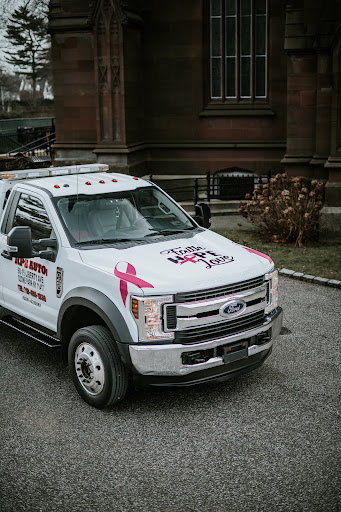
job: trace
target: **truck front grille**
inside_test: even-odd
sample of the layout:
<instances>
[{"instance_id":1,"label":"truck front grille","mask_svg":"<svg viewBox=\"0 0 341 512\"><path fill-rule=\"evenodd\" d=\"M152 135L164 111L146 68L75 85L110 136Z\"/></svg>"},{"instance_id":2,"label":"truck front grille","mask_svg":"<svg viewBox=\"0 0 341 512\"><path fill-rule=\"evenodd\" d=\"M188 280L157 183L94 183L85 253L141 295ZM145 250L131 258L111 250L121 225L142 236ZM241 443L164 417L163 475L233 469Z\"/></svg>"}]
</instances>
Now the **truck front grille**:
<instances>
[{"instance_id":1,"label":"truck front grille","mask_svg":"<svg viewBox=\"0 0 341 512\"><path fill-rule=\"evenodd\" d=\"M234 294L243 291L252 289L261 286L264 282L264 276L262 276L230 285L223 286L210 289L203 290L190 292L180 293L176 294L174 300L177 303L189 302L212 298L222 296Z\"/></svg>"},{"instance_id":2,"label":"truck front grille","mask_svg":"<svg viewBox=\"0 0 341 512\"><path fill-rule=\"evenodd\" d=\"M180 293L175 296L175 301L171 304L166 304L164 308L164 327L166 331L174 333L174 343L188 344L204 342L239 334L261 326L265 319L265 309L268 303L269 297L268 281L265 280L264 275L256 278L207 290L201 290L194 292ZM225 314L225 306L235 301L244 305L242 311L230 314Z\"/></svg>"},{"instance_id":3,"label":"truck front grille","mask_svg":"<svg viewBox=\"0 0 341 512\"><path fill-rule=\"evenodd\" d=\"M177 324L177 319L176 306L168 306L167 309L167 319L166 326L168 330L171 330L176 328Z\"/></svg>"},{"instance_id":4,"label":"truck front grille","mask_svg":"<svg viewBox=\"0 0 341 512\"><path fill-rule=\"evenodd\" d=\"M259 327L264 323L265 319L264 311L258 311L258 312L245 316L238 317L237 319L229 321L198 328L187 329L182 331L176 331L175 336L174 343L189 344L204 342L233 335L245 331Z\"/></svg>"}]
</instances>

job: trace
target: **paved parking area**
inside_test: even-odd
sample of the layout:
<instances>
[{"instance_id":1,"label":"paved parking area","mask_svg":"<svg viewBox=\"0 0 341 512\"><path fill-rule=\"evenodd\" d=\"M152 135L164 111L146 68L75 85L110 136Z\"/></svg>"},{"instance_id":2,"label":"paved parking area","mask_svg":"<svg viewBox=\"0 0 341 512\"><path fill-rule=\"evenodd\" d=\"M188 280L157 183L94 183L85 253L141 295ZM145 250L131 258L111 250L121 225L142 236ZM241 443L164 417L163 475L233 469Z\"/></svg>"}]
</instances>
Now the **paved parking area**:
<instances>
[{"instance_id":1,"label":"paved parking area","mask_svg":"<svg viewBox=\"0 0 341 512\"><path fill-rule=\"evenodd\" d=\"M100 412L85 404L74 391L66 369L59 360L59 353L48 349L6 328L1 327L0 355L1 397L0 420L0 512L40 511L73 512L88 510L99 512L133 511L196 512L268 512L336 512L341 510L341 417L340 409L341 387L341 290L280 278L281 302L285 312L284 329L265 365L257 371L228 382L183 389L168 389L133 392L121 405Z\"/></svg>"}]
</instances>

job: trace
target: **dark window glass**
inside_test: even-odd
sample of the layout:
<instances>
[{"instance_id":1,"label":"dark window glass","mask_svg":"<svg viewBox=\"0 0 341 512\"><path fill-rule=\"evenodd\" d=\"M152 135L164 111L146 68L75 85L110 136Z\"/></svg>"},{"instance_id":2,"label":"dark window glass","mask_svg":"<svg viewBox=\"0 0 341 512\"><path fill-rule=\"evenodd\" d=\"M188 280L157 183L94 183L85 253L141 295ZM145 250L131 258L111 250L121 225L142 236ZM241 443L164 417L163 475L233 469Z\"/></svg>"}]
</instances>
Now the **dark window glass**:
<instances>
[{"instance_id":1,"label":"dark window glass","mask_svg":"<svg viewBox=\"0 0 341 512\"><path fill-rule=\"evenodd\" d=\"M251 0L241 0L241 11L242 15L251 15Z\"/></svg>"},{"instance_id":2,"label":"dark window glass","mask_svg":"<svg viewBox=\"0 0 341 512\"><path fill-rule=\"evenodd\" d=\"M241 97L250 97L250 88L251 90L250 83L250 79L251 61L250 57L242 57L241 62Z\"/></svg>"},{"instance_id":3,"label":"dark window glass","mask_svg":"<svg viewBox=\"0 0 341 512\"><path fill-rule=\"evenodd\" d=\"M235 24L236 20L235 17L230 17L226 18L226 56L235 56L236 54L236 45L235 28Z\"/></svg>"},{"instance_id":4,"label":"dark window glass","mask_svg":"<svg viewBox=\"0 0 341 512\"><path fill-rule=\"evenodd\" d=\"M221 11L221 0L211 0L211 16L219 16Z\"/></svg>"},{"instance_id":5,"label":"dark window glass","mask_svg":"<svg viewBox=\"0 0 341 512\"><path fill-rule=\"evenodd\" d=\"M225 8L226 12L226 16L231 16L236 14L236 0L226 0L226 6Z\"/></svg>"},{"instance_id":6,"label":"dark window glass","mask_svg":"<svg viewBox=\"0 0 341 512\"><path fill-rule=\"evenodd\" d=\"M226 96L229 97L235 97L236 95L236 58L234 57L230 57L226 59Z\"/></svg>"},{"instance_id":7,"label":"dark window glass","mask_svg":"<svg viewBox=\"0 0 341 512\"><path fill-rule=\"evenodd\" d=\"M227 0L223 1L211 0L210 5L210 98L221 101L230 100L254 100L267 97L267 49L268 45L267 34L267 13L268 5L267 0Z\"/></svg>"},{"instance_id":8,"label":"dark window glass","mask_svg":"<svg viewBox=\"0 0 341 512\"><path fill-rule=\"evenodd\" d=\"M254 0L255 2L255 13L258 14L266 14L266 0Z\"/></svg>"},{"instance_id":9,"label":"dark window glass","mask_svg":"<svg viewBox=\"0 0 341 512\"><path fill-rule=\"evenodd\" d=\"M265 57L256 57L256 74L255 72L256 80L256 97L264 97L265 95Z\"/></svg>"},{"instance_id":10,"label":"dark window glass","mask_svg":"<svg viewBox=\"0 0 341 512\"><path fill-rule=\"evenodd\" d=\"M251 53L251 16L242 16L241 21L241 32L240 36L241 44L241 55L250 55Z\"/></svg>"},{"instance_id":11,"label":"dark window glass","mask_svg":"<svg viewBox=\"0 0 341 512\"><path fill-rule=\"evenodd\" d=\"M212 89L211 93L213 98L221 98L222 95L221 90L221 59L212 59Z\"/></svg>"},{"instance_id":12,"label":"dark window glass","mask_svg":"<svg viewBox=\"0 0 341 512\"><path fill-rule=\"evenodd\" d=\"M255 51L256 55L265 55L266 51L266 17L264 16L256 16L255 39Z\"/></svg>"},{"instance_id":13,"label":"dark window glass","mask_svg":"<svg viewBox=\"0 0 341 512\"><path fill-rule=\"evenodd\" d=\"M212 18L212 23L211 27L212 35L211 41L212 49L212 57L221 56L221 22L220 18Z\"/></svg>"},{"instance_id":14,"label":"dark window glass","mask_svg":"<svg viewBox=\"0 0 341 512\"><path fill-rule=\"evenodd\" d=\"M14 218L13 227L18 226L30 226L33 240L38 240L44 238L50 238L52 227L46 211L41 201L33 196L25 194L21 194L17 205Z\"/></svg>"}]
</instances>

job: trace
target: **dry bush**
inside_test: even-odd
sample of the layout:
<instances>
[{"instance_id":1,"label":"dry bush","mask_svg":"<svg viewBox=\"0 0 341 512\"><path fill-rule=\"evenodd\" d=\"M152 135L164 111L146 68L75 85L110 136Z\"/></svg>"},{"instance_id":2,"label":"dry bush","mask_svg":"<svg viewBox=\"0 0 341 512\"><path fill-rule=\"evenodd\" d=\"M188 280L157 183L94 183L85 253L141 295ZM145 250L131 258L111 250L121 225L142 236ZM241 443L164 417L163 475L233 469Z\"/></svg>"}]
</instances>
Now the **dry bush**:
<instances>
[{"instance_id":1,"label":"dry bush","mask_svg":"<svg viewBox=\"0 0 341 512\"><path fill-rule=\"evenodd\" d=\"M318 223L320 211L323 205L324 189L324 184L316 180L310 182L302 177L296 177L290 178L284 173L272 177L269 184L259 185L252 195L248 194L245 196L246 202L241 203L240 212L259 228L259 230L266 239L275 242L287 243L292 242L301 247L304 242L316 240L318 236Z\"/></svg>"}]
</instances>

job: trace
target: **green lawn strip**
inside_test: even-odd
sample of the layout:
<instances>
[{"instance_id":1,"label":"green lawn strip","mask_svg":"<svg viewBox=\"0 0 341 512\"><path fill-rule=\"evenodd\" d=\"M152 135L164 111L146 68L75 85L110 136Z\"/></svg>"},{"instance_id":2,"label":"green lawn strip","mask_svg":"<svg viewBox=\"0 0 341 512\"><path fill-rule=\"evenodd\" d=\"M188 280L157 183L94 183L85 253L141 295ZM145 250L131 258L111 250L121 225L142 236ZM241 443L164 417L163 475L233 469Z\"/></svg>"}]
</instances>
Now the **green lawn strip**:
<instances>
[{"instance_id":1,"label":"green lawn strip","mask_svg":"<svg viewBox=\"0 0 341 512\"><path fill-rule=\"evenodd\" d=\"M238 243L249 247L269 255L273 260L277 268L285 268L299 272L329 279L341 280L341 244L339 243L333 245L319 244L310 244L301 248L291 245L266 242L262 241L260 235L253 231L229 230L217 230L218 233Z\"/></svg>"}]
</instances>

